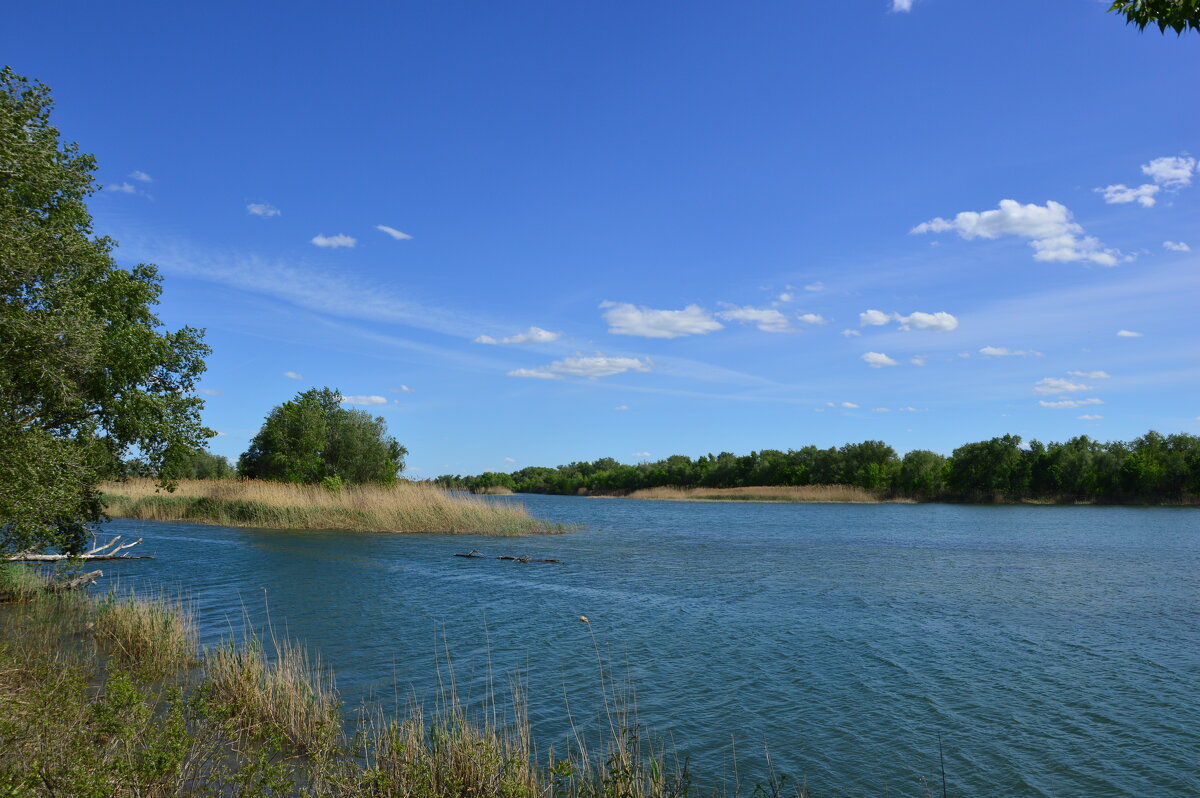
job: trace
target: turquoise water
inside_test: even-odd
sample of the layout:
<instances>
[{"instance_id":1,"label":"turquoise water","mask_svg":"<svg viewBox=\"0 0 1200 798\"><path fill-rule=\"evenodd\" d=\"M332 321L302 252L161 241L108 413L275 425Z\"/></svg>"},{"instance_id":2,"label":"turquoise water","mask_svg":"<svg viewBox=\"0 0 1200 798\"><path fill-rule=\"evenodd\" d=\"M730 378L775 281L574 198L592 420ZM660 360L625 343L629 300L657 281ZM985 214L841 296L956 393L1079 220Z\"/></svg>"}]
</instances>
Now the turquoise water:
<instances>
[{"instance_id":1,"label":"turquoise water","mask_svg":"<svg viewBox=\"0 0 1200 798\"><path fill-rule=\"evenodd\" d=\"M923 779L940 795L938 737L941 733L949 795L1159 796L1200 794L1200 511L1174 508L703 504L533 496L520 498L536 515L588 527L567 536L518 539L255 530L117 520L109 531L146 537L142 548L157 559L104 565L126 585L163 585L195 600L207 642L242 626L243 612L303 640L335 669L340 690L350 707L365 696L432 699L437 687L435 660L448 648L460 690L474 701L484 693L489 658L500 693L514 673L529 686L529 715L542 750L570 739L564 701L580 727L594 726L602 704L596 655L635 687L639 720L690 761L700 783L732 786L736 774L744 792L766 778L764 743L775 769L827 795L924 795ZM561 566L452 557L474 547L489 553L561 558Z\"/></svg>"}]
</instances>

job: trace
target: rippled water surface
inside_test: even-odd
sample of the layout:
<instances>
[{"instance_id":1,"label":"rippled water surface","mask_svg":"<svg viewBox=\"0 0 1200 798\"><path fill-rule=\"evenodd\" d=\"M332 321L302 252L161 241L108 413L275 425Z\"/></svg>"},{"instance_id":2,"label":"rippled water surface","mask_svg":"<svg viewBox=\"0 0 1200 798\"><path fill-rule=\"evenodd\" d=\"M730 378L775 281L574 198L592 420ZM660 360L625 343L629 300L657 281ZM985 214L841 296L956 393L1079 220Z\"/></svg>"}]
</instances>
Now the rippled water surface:
<instances>
[{"instance_id":1,"label":"rippled water surface","mask_svg":"<svg viewBox=\"0 0 1200 798\"><path fill-rule=\"evenodd\" d=\"M597 656L635 686L641 724L666 735L704 783L736 777L744 791L765 778L764 742L775 769L824 793L923 795L922 778L939 794L938 735L942 736L949 795L1200 795L1200 510L1164 508L703 504L533 496L520 498L536 515L588 526L567 536L518 539L257 530L117 520L109 530L146 537L142 548L157 559L110 564L124 585L162 585L190 596L198 607L206 643L267 616L335 667L339 687L349 707L368 695L432 698L437 688L435 660L448 647L461 691L476 699L483 692L489 656L501 693L510 675L522 674L529 691L529 713L541 750L569 739L565 701L579 726L593 725L602 706ZM452 557L474 547L490 554L525 554L562 559L561 566Z\"/></svg>"}]
</instances>

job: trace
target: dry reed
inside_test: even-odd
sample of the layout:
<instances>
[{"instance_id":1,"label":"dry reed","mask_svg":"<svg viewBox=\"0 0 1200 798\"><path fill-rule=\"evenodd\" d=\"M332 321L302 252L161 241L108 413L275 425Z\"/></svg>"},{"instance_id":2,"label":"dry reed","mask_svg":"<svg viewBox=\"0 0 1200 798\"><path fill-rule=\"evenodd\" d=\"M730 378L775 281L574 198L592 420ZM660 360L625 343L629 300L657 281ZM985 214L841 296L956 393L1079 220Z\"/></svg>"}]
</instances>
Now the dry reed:
<instances>
[{"instance_id":1,"label":"dry reed","mask_svg":"<svg viewBox=\"0 0 1200 798\"><path fill-rule=\"evenodd\" d=\"M627 498L657 500L691 501L833 503L879 503L883 501L876 493L856 486L835 484L831 485L740 487L732 488L690 488L660 487L637 490L629 494Z\"/></svg>"},{"instance_id":2,"label":"dry reed","mask_svg":"<svg viewBox=\"0 0 1200 798\"><path fill-rule=\"evenodd\" d=\"M381 532L480 534L498 536L562 533L569 528L531 517L523 505L509 502L499 503L468 496L453 495L439 487L424 483L401 482L393 486L347 486L336 492L323 487L254 480L183 480L172 494L157 489L153 479L133 479L123 482L109 482L102 487L108 513L113 516L162 521L187 521L235 526L293 529L334 529Z\"/></svg>"}]
</instances>

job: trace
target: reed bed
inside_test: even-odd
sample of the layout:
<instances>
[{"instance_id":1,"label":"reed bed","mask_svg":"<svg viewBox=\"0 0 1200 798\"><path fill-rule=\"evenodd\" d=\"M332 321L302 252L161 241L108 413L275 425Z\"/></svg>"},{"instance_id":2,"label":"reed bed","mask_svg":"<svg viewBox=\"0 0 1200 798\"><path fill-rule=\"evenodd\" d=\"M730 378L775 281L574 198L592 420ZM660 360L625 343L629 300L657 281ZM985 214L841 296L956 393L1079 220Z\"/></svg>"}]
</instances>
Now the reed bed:
<instances>
[{"instance_id":1,"label":"reed bed","mask_svg":"<svg viewBox=\"0 0 1200 798\"><path fill-rule=\"evenodd\" d=\"M0 603L23 603L31 601L49 590L51 581L40 568L20 563L9 563L0 565Z\"/></svg>"},{"instance_id":2,"label":"reed bed","mask_svg":"<svg viewBox=\"0 0 1200 798\"><path fill-rule=\"evenodd\" d=\"M164 595L142 596L131 593L119 596L114 593L95 601L95 616L94 627L96 638L125 666L144 679L158 679L195 663L197 655L197 632L192 607L180 599L173 599Z\"/></svg>"},{"instance_id":3,"label":"reed bed","mask_svg":"<svg viewBox=\"0 0 1200 798\"><path fill-rule=\"evenodd\" d=\"M840 503L880 503L884 501L879 495L866 489L850 485L827 485L739 487L733 488L692 488L660 487L637 490L629 494L626 498L653 500L736 502L755 502Z\"/></svg>"},{"instance_id":4,"label":"reed bed","mask_svg":"<svg viewBox=\"0 0 1200 798\"><path fill-rule=\"evenodd\" d=\"M107 482L102 488L107 511L111 516L160 521L187 521L222 525L288 529L327 529L382 532L473 534L508 536L563 533L571 530L567 527L531 517L522 504L492 502L485 499L452 494L437 486L423 483L402 482L392 486L361 485L332 490L325 487L253 480L183 480L171 494L158 489L153 479L132 479L122 482Z\"/></svg>"}]
</instances>

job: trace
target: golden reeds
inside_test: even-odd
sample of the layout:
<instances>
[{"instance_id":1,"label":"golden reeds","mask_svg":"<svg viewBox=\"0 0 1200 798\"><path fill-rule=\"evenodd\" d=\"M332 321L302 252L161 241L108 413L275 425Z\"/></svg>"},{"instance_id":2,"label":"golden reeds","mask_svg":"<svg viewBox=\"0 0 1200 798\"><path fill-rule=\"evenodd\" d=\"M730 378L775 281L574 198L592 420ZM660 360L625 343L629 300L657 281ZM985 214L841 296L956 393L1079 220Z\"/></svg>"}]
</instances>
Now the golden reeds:
<instances>
[{"instance_id":1,"label":"golden reeds","mask_svg":"<svg viewBox=\"0 0 1200 798\"><path fill-rule=\"evenodd\" d=\"M133 479L123 482L106 482L102 487L107 511L111 516L163 521L187 521L235 526L293 529L342 529L360 531L482 534L500 536L562 533L568 528L531 517L523 505L452 494L439 487L424 483L401 482L391 486L364 485L347 486L336 492L317 485L302 485L256 480L183 480L172 494L157 489L153 479Z\"/></svg>"},{"instance_id":2,"label":"golden reeds","mask_svg":"<svg viewBox=\"0 0 1200 798\"><path fill-rule=\"evenodd\" d=\"M878 503L884 501L874 492L851 485L828 485L740 487L732 488L690 488L660 487L637 490L629 494L628 498L639 499L688 501L709 501L845 503Z\"/></svg>"},{"instance_id":3,"label":"golden reeds","mask_svg":"<svg viewBox=\"0 0 1200 798\"><path fill-rule=\"evenodd\" d=\"M197 652L197 633L191 606L182 601L161 595L147 597L130 593L120 596L112 593L97 602L94 626L97 639L103 643L119 661L144 678L159 678L194 663Z\"/></svg>"}]
</instances>

